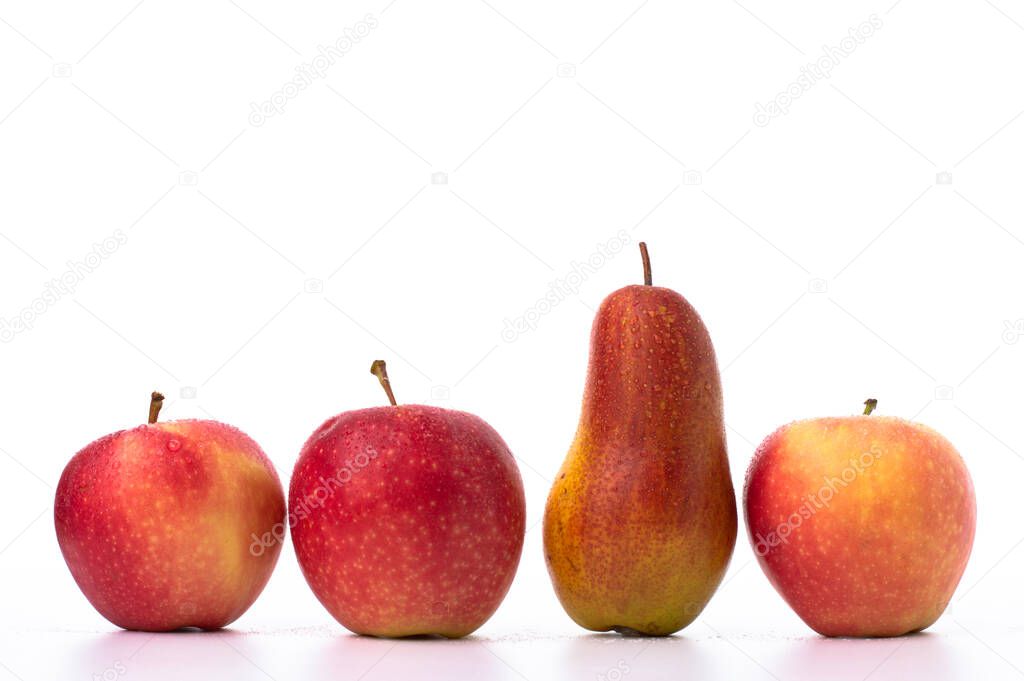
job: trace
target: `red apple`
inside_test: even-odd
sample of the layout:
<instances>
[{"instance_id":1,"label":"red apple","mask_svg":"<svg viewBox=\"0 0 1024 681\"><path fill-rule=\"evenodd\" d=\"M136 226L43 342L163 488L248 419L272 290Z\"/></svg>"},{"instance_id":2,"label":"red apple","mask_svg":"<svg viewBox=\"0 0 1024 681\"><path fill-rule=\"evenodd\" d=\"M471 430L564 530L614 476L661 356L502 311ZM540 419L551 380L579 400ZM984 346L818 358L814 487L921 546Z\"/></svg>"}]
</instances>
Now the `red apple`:
<instances>
[{"instance_id":1,"label":"red apple","mask_svg":"<svg viewBox=\"0 0 1024 681\"><path fill-rule=\"evenodd\" d=\"M472 414L421 405L396 405L382 360L371 367L387 391L392 406L345 412L327 420L305 443L294 470L289 491L289 517L295 550L304 575L317 598L342 625L356 633L390 637L432 634L452 638L468 635L490 618L507 593L516 571L524 539L525 501L521 477L506 443L487 423Z\"/></svg>"},{"instance_id":2,"label":"red apple","mask_svg":"<svg viewBox=\"0 0 1024 681\"><path fill-rule=\"evenodd\" d=\"M267 583L280 551L279 542L259 543L255 540L284 527L285 507L283 491L275 469L257 444L240 431L226 424L208 420L156 421L163 397L154 392L148 424L102 437L78 452L64 470L57 488L54 515L58 542L71 573L88 600L107 620L128 630L166 631L189 627L215 629L228 625L248 609Z\"/></svg>"},{"instance_id":3,"label":"red apple","mask_svg":"<svg viewBox=\"0 0 1024 681\"><path fill-rule=\"evenodd\" d=\"M870 416L877 402L870 400L863 416L805 420L779 428L760 445L748 470L745 487L745 510L748 533L763 571L784 599L811 628L825 636L879 637L900 636L932 625L946 608L965 569L975 534L976 504L972 481L960 455L942 435L925 426L895 418Z\"/></svg>"}]
</instances>

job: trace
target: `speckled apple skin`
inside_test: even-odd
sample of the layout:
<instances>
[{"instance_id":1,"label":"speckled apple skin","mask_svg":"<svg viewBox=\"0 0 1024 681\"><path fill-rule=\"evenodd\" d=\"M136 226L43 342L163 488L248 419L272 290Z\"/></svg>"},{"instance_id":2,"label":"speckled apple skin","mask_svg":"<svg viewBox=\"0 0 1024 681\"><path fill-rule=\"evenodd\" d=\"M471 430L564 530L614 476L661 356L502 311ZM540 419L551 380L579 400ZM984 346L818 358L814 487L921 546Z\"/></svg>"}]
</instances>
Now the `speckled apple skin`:
<instances>
[{"instance_id":1,"label":"speckled apple skin","mask_svg":"<svg viewBox=\"0 0 1024 681\"><path fill-rule=\"evenodd\" d=\"M261 537L286 521L283 489L274 468L257 444L238 429L215 421L185 420L144 425L105 436L78 452L64 470L57 489L54 514L58 542L71 573L89 602L109 621L128 630L167 631L188 627L215 629L228 625L248 609L268 582L280 551L279 543L268 547L257 557L250 550L254 536Z\"/></svg>"},{"instance_id":2,"label":"speckled apple skin","mask_svg":"<svg viewBox=\"0 0 1024 681\"><path fill-rule=\"evenodd\" d=\"M877 415L800 421L780 428L760 445L747 472L744 495L747 529L762 568L779 593L811 628L825 636L872 637L898 636L923 629L934 623L947 606L968 562L975 532L976 504L972 480L960 455L946 439L930 428L899 419ZM781 538L780 527L787 527L785 540L766 541L771 531Z\"/></svg>"},{"instance_id":3,"label":"speckled apple skin","mask_svg":"<svg viewBox=\"0 0 1024 681\"><path fill-rule=\"evenodd\" d=\"M682 629L699 615L721 582L735 546L737 527L736 501L727 461L720 379L712 343L700 316L682 296L668 288L630 285L607 296L598 311L592 328L590 358L581 416L574 440L548 498L544 522L545 558L558 597L571 618L586 629L630 631L651 635L668 635Z\"/></svg>"},{"instance_id":4,"label":"speckled apple skin","mask_svg":"<svg viewBox=\"0 0 1024 681\"><path fill-rule=\"evenodd\" d=\"M385 637L436 635L453 638L471 634L495 612L509 589L519 563L525 532L525 497L519 470L505 442L489 425L475 415L427 406L400 405L345 412L326 421L304 444L290 483L289 512L293 542L301 568L316 597L341 624L355 633Z\"/></svg>"}]
</instances>

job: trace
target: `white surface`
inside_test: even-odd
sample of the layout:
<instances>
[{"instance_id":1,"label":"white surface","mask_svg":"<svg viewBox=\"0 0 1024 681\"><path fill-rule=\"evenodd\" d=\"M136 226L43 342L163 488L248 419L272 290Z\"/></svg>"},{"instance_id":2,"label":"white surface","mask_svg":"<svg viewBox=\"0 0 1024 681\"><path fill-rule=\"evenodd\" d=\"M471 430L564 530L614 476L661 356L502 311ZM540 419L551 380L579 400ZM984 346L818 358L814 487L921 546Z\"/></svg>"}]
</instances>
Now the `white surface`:
<instances>
[{"instance_id":1,"label":"white surface","mask_svg":"<svg viewBox=\"0 0 1024 681\"><path fill-rule=\"evenodd\" d=\"M393 679L592 679L615 681L642 679L829 679L841 681L924 679L1015 678L1023 662L1019 636L987 631L983 640L941 625L934 632L901 639L875 640L831 639L738 633L717 635L699 624L691 634L663 639L624 639L615 635L482 635L457 641L425 640L388 641L340 634L333 628L292 631L189 633L158 635L137 633L15 634L4 643L18 649L5 651L6 664L25 679L121 678L180 679L189 676L223 679L277 679L386 681ZM41 657L40 650L60 651Z\"/></svg>"},{"instance_id":2,"label":"white surface","mask_svg":"<svg viewBox=\"0 0 1024 681\"><path fill-rule=\"evenodd\" d=\"M371 2L290 4L251 1L111 3L0 3L0 317L13 318L106 236L124 234L115 251L0 349L0 632L0 679L241 677L322 678L614 678L621 661L631 678L918 678L1013 677L1022 673L1021 381L1024 331L1024 205L1022 201L1024 11L1005 0L928 3L711 3ZM538 528L546 492L576 426L592 311L609 291L640 279L636 240L651 243L655 282L680 290L702 311L723 367L731 462L737 489L756 442L791 418L852 413L868 395L881 399L880 412L916 418L945 433L962 451L978 488L979 524L974 553L950 613L927 635L893 641L825 641L814 637L772 591L742 535L726 583L698 622L672 640L649 642L585 635L561 612L544 569ZM287 546L267 591L229 633L159 636L117 633L82 598L59 555L50 518L54 486L65 463L84 443L144 418L150 389L167 392L166 418L214 417L239 426L262 444L286 481L302 441L328 415L384 399L367 368L374 357L387 358L399 400L438 403L479 413L501 432L521 461L530 510L523 562L509 598L474 641L385 642L348 637L314 601ZM261 127L249 125L250 104L273 96L304 62L371 12L378 26ZM769 100L873 13L882 26L766 127L754 124L755 104ZM622 230L629 242L511 342L501 332Z\"/></svg>"}]
</instances>

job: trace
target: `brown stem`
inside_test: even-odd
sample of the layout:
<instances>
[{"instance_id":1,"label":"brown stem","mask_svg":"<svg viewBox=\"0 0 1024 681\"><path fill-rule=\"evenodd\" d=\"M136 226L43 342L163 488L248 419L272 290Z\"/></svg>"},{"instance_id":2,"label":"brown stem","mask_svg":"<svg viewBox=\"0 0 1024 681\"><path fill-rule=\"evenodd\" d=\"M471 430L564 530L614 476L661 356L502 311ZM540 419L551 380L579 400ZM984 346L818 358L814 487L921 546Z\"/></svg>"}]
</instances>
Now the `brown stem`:
<instances>
[{"instance_id":1,"label":"brown stem","mask_svg":"<svg viewBox=\"0 0 1024 681\"><path fill-rule=\"evenodd\" d=\"M154 391L151 395L151 400L149 410L148 423L153 424L157 422L159 414L161 410L163 402L165 398L161 393Z\"/></svg>"},{"instance_id":2,"label":"brown stem","mask_svg":"<svg viewBox=\"0 0 1024 681\"><path fill-rule=\"evenodd\" d=\"M391 405L398 406L390 384L386 369L386 364L384 360L374 360L369 371L377 377L386 393Z\"/></svg>"},{"instance_id":3,"label":"brown stem","mask_svg":"<svg viewBox=\"0 0 1024 681\"><path fill-rule=\"evenodd\" d=\"M870 415L876 410L878 403L878 399L870 398L864 402L865 408L863 414L866 415Z\"/></svg>"},{"instance_id":4,"label":"brown stem","mask_svg":"<svg viewBox=\"0 0 1024 681\"><path fill-rule=\"evenodd\" d=\"M640 242L639 246L641 253L643 263L644 285L648 286L652 286L652 277L651 264L646 242Z\"/></svg>"}]
</instances>

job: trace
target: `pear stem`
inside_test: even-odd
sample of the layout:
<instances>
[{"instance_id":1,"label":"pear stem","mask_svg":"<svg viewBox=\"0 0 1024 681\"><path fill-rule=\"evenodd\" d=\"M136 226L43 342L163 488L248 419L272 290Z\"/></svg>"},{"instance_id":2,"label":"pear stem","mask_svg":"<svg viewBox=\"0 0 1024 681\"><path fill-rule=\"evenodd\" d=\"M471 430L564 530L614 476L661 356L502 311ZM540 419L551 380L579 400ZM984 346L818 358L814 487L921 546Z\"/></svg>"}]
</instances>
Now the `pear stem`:
<instances>
[{"instance_id":1,"label":"pear stem","mask_svg":"<svg viewBox=\"0 0 1024 681\"><path fill-rule=\"evenodd\" d=\"M863 414L866 415L870 415L876 410L878 403L878 399L870 398L864 402L865 408Z\"/></svg>"},{"instance_id":2,"label":"pear stem","mask_svg":"<svg viewBox=\"0 0 1024 681\"><path fill-rule=\"evenodd\" d=\"M646 242L640 242L639 245L643 263L644 285L648 286L652 286L652 277L651 264Z\"/></svg>"},{"instance_id":3,"label":"pear stem","mask_svg":"<svg viewBox=\"0 0 1024 681\"><path fill-rule=\"evenodd\" d=\"M151 400L149 409L148 422L150 424L156 423L165 398L161 393L155 391L151 393Z\"/></svg>"},{"instance_id":4,"label":"pear stem","mask_svg":"<svg viewBox=\"0 0 1024 681\"><path fill-rule=\"evenodd\" d=\"M386 369L386 364L384 360L374 360L369 371L377 377L381 385L385 391L392 406L397 406L397 402L394 395Z\"/></svg>"}]
</instances>

